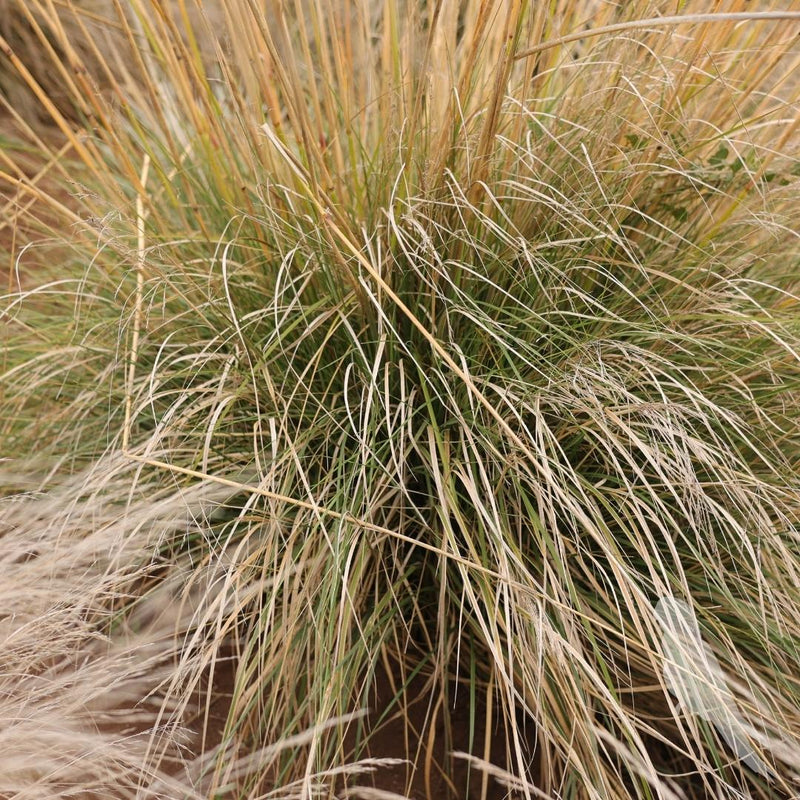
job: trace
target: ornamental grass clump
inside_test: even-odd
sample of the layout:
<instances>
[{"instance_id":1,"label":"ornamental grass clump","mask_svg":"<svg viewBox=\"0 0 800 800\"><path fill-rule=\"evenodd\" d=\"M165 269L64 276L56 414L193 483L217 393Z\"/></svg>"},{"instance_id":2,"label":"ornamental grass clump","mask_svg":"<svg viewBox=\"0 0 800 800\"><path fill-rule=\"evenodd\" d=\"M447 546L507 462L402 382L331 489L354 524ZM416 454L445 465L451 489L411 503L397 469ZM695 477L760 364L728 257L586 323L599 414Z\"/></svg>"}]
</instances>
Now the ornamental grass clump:
<instances>
[{"instance_id":1,"label":"ornamental grass clump","mask_svg":"<svg viewBox=\"0 0 800 800\"><path fill-rule=\"evenodd\" d=\"M22 48L3 30L0 84L27 91L38 111L4 102L10 146L2 159L7 276L1 373L5 565L22 587L0 629L15 665L3 677L4 732L15 754L0 772L0 794L49 798L81 788L139 797L367 796L389 761L369 757L379 714L406 714L407 732L390 755L412 762L406 791L435 797L437 774L468 764L470 797L488 797L500 781L524 798L793 797L800 789L800 481L800 347L797 225L800 13L732 0L710 16L699 4L507 1L334 3L227 0L197 6L153 0L113 4L6 2ZM231 671L231 700L213 744L209 723L216 673ZM452 749L451 713L468 708L468 748L435 763L433 739ZM421 679L430 698L422 731L409 710ZM388 680L394 700L371 714L378 684ZM56 74L61 93L56 104L46 87ZM70 730L70 759L55 746ZM199 724L188 721L200 695Z\"/></svg>"}]
</instances>

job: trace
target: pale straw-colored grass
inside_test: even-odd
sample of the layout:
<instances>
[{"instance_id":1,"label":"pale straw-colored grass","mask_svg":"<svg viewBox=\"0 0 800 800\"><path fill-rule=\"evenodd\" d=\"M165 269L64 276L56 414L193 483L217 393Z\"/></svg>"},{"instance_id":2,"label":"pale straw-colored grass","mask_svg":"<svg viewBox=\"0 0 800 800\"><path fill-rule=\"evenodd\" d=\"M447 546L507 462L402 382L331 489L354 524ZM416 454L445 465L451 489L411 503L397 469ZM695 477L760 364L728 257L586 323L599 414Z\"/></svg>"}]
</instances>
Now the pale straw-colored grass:
<instances>
[{"instance_id":1,"label":"pale straw-colored grass","mask_svg":"<svg viewBox=\"0 0 800 800\"><path fill-rule=\"evenodd\" d=\"M7 675L9 767L0 771L0 792L24 798L85 788L131 796L309 796L354 789L363 734L361 719L383 665L398 677L398 702L417 671L435 690L428 730L447 729L454 700L468 696L474 729L483 703L495 711L507 758L491 766L488 751L467 753L479 797L498 778L524 795L569 798L784 797L797 793L800 756L800 636L798 236L798 89L792 80L800 13L732 0L710 17L701 3L673 4L475 0L420 3L220 0L211 24L196 7L141 0L102 12L115 20L99 39L82 6L29 0L25 32L47 41L65 94L54 104L35 56L8 52L2 69L35 95L59 133L50 145L20 115L15 124L74 197L54 199L4 160L16 222L33 231L39 214L57 260L4 298L5 350L1 380L3 449L31 457L40 495L23 495L10 477L3 512L13 604L2 631L20 644ZM675 649L655 611L662 600L688 610L725 677L688 676L738 714L753 755L739 761L712 713L675 694ZM221 746L178 740L188 705L213 664L235 653L235 687ZM140 736L116 743L103 715L116 691L122 719L142 696ZM27 252L14 252L10 263L24 274ZM33 773L30 753L53 752Z\"/></svg>"}]
</instances>

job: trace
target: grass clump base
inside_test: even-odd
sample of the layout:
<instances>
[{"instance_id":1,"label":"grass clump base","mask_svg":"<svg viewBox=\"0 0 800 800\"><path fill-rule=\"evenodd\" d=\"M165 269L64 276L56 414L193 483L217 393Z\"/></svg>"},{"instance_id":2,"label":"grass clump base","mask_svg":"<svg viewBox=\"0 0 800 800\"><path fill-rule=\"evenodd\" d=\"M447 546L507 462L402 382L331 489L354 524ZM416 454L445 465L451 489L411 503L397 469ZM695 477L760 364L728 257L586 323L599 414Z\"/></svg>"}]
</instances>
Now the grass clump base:
<instances>
[{"instance_id":1,"label":"grass clump base","mask_svg":"<svg viewBox=\"0 0 800 800\"><path fill-rule=\"evenodd\" d=\"M369 782L399 758L411 763L402 792L434 797L436 783L485 799L502 784L517 796L574 798L789 797L797 792L800 757L798 459L797 133L796 14L733 1L717 11L646 3L475 1L191 4L133 0L123 6L8 2L0 81L17 99L3 101L9 148L2 157L8 286L3 302L2 416L5 566L10 581L1 632L6 655L0 791L11 796L243 797L379 796ZM370 755L381 716L405 722L394 753ZM455 788L456 760L433 758L435 738L469 771L468 788ZM212 736L212 707L224 672L230 699ZM410 710L418 692L430 700L421 721Z\"/></svg>"}]
</instances>

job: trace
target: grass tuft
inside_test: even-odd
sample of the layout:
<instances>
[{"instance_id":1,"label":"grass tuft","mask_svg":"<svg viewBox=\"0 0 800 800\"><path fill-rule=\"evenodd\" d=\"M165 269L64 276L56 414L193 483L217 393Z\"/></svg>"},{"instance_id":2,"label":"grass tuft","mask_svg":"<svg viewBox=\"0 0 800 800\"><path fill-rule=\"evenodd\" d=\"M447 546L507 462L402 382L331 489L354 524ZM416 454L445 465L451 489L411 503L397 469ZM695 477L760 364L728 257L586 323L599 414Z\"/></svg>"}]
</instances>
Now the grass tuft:
<instances>
[{"instance_id":1,"label":"grass tuft","mask_svg":"<svg viewBox=\"0 0 800 800\"><path fill-rule=\"evenodd\" d=\"M800 633L798 236L795 215L798 179L797 13L733 0L712 15L699 5L638 2L487 0L411 2L226 0L216 2L0 0L0 104L4 113L2 249L8 268L0 381L5 593L0 792L11 797L93 795L136 797L379 797L369 782L397 757L415 762L402 791L435 796L434 774L468 764L471 796L485 798L501 784L528 798L790 797L800 786ZM395 752L372 758L375 701L384 682L407 731ZM434 738L453 751L459 702L468 706L469 751L434 764ZM409 710L421 680L432 700L420 723ZM211 723L222 674L230 684L221 725Z\"/></svg>"}]
</instances>

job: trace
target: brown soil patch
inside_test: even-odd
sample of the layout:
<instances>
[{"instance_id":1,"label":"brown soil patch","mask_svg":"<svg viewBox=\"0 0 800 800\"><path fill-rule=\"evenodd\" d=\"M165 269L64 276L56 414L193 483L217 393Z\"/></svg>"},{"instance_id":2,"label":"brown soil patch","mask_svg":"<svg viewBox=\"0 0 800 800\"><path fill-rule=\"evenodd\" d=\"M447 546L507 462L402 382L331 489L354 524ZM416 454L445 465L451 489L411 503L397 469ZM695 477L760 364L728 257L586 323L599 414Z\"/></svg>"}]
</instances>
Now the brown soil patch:
<instances>
[{"instance_id":1,"label":"brown soil patch","mask_svg":"<svg viewBox=\"0 0 800 800\"><path fill-rule=\"evenodd\" d=\"M391 687L400 685L399 675L389 675L380 667L376 677L373 702L367 721L369 737L361 757L408 759L405 764L381 768L348 784L351 791L355 785L370 787L418 800L505 800L521 796L510 792L496 781L470 766L466 760L451 755L458 752L470 753L505 769L505 738L498 720L494 718L487 720L486 704L478 702L472 723L470 717L469 687L463 684L447 710L437 700L440 694L420 675L410 681L407 691L407 705L400 707L395 701L395 690Z\"/></svg>"},{"instance_id":2,"label":"brown soil patch","mask_svg":"<svg viewBox=\"0 0 800 800\"><path fill-rule=\"evenodd\" d=\"M61 246L66 250L69 245L69 231L63 231L65 223L53 209L51 199L67 208L73 209L77 204L64 178L44 154L25 141L25 136L13 119L0 114L0 212L0 261L4 276L1 292L11 292L37 284L35 274L40 267L51 269L58 259L53 238L46 233L47 229L60 230L59 236L67 240ZM63 138L55 129L44 129L39 132L41 144L57 154ZM24 247L31 243L41 242L47 239L51 242L47 247L32 247L20 257Z\"/></svg>"},{"instance_id":3,"label":"brown soil patch","mask_svg":"<svg viewBox=\"0 0 800 800\"><path fill-rule=\"evenodd\" d=\"M425 678L417 676L408 683L406 700L396 701L396 692L402 684L399 674L388 675L383 667L379 666L371 696L369 713L365 720L366 742L356 748L355 729L351 729L346 741L352 759L402 759L402 764L378 767L373 773L363 773L340 781L333 791L336 798L370 798L370 789L416 800L515 800L522 795L510 791L494 779L469 766L466 760L452 757L453 752L469 752L505 769L505 739L497 719L487 720L487 710L484 704L477 704L471 734L468 686L463 685L448 711L436 702L438 693ZM210 691L207 685L197 690L183 725L192 733L190 749L183 755L188 759L210 752L222 742L236 678L236 662L231 656L217 661ZM182 767L176 763L169 772L176 775ZM265 793L274 788L269 783L259 788ZM390 796L372 793L372 797L384 799Z\"/></svg>"}]
</instances>

